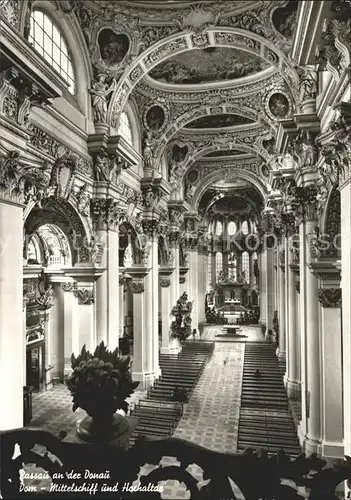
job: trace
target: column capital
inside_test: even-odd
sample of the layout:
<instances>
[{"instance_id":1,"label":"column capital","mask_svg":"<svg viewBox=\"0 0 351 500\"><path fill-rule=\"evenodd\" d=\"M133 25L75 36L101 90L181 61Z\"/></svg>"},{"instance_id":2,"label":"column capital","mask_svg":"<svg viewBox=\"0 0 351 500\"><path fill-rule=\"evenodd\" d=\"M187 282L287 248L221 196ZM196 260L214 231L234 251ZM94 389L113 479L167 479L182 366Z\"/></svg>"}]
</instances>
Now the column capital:
<instances>
[{"instance_id":1,"label":"column capital","mask_svg":"<svg viewBox=\"0 0 351 500\"><path fill-rule=\"evenodd\" d=\"M67 281L65 282L60 282L60 285L63 291L66 292L74 292L76 289L76 283L72 281Z\"/></svg>"},{"instance_id":2,"label":"column capital","mask_svg":"<svg viewBox=\"0 0 351 500\"><path fill-rule=\"evenodd\" d=\"M25 203L26 179L20 172L21 171L20 164L20 151L12 150L8 152L7 157L0 157L0 199L14 204L22 205Z\"/></svg>"},{"instance_id":3,"label":"column capital","mask_svg":"<svg viewBox=\"0 0 351 500\"><path fill-rule=\"evenodd\" d=\"M170 223L175 226L178 227L183 223L184 219L184 213L186 210L181 201L171 201L169 202L168 203L168 211Z\"/></svg>"},{"instance_id":4,"label":"column capital","mask_svg":"<svg viewBox=\"0 0 351 500\"><path fill-rule=\"evenodd\" d=\"M198 241L198 235L197 231L187 231L182 233L181 237L181 241L182 245L185 249L191 250L195 250L197 249Z\"/></svg>"},{"instance_id":5,"label":"column capital","mask_svg":"<svg viewBox=\"0 0 351 500\"><path fill-rule=\"evenodd\" d=\"M93 221L93 225L95 230L108 230L117 231L120 223L125 217L126 213L126 207L121 206L115 199L108 197L104 198L96 197L91 199L90 204L90 210Z\"/></svg>"},{"instance_id":6,"label":"column capital","mask_svg":"<svg viewBox=\"0 0 351 500\"><path fill-rule=\"evenodd\" d=\"M311 184L307 186L299 186L295 188L295 197L294 201L297 208L298 214L298 218L299 222L317 222L319 217L320 211L324 206L326 200L321 198L320 193L319 187L315 184Z\"/></svg>"},{"instance_id":7,"label":"column capital","mask_svg":"<svg viewBox=\"0 0 351 500\"><path fill-rule=\"evenodd\" d=\"M342 304L342 299L341 288L319 288L318 291L318 299L322 306L322 307L327 308L340 308Z\"/></svg>"},{"instance_id":8,"label":"column capital","mask_svg":"<svg viewBox=\"0 0 351 500\"><path fill-rule=\"evenodd\" d=\"M134 294L140 294L144 292L145 290L144 286L144 282L142 281L137 281L133 280L131 283L131 289Z\"/></svg>"},{"instance_id":9,"label":"column capital","mask_svg":"<svg viewBox=\"0 0 351 500\"><path fill-rule=\"evenodd\" d=\"M79 288L75 290L74 291L74 295L77 297L79 306L80 305L90 305L94 303L94 292L92 289L88 288Z\"/></svg>"},{"instance_id":10,"label":"column capital","mask_svg":"<svg viewBox=\"0 0 351 500\"><path fill-rule=\"evenodd\" d=\"M179 229L176 229L172 228L168 234L168 238L171 245L174 246L178 245L180 241L180 233Z\"/></svg>"},{"instance_id":11,"label":"column capital","mask_svg":"<svg viewBox=\"0 0 351 500\"><path fill-rule=\"evenodd\" d=\"M171 279L169 277L161 276L160 275L159 282L160 286L164 288L166 288L170 287L171 283Z\"/></svg>"},{"instance_id":12,"label":"column capital","mask_svg":"<svg viewBox=\"0 0 351 500\"><path fill-rule=\"evenodd\" d=\"M152 239L156 238L157 235L161 233L161 234L165 232L164 225L160 219L156 218L146 218L142 220L142 226L144 234L148 236L148 238Z\"/></svg>"}]
</instances>

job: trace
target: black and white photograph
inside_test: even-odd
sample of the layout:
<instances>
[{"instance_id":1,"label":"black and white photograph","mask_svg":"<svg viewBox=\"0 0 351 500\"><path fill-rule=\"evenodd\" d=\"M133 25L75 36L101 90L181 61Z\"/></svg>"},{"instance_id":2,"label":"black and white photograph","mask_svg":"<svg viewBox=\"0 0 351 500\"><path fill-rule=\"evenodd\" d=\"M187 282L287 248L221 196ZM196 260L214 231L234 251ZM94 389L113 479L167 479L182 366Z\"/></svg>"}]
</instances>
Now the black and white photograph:
<instances>
[{"instance_id":1,"label":"black and white photograph","mask_svg":"<svg viewBox=\"0 0 351 500\"><path fill-rule=\"evenodd\" d=\"M227 500L351 500L351 0L0 0L0 499Z\"/></svg>"}]
</instances>

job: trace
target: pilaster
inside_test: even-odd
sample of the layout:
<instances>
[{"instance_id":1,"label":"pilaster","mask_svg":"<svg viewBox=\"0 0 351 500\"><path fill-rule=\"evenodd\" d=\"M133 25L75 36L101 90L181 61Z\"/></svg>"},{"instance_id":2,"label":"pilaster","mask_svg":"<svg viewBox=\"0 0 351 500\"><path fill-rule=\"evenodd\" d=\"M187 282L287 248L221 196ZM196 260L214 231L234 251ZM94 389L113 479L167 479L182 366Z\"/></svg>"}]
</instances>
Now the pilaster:
<instances>
[{"instance_id":1,"label":"pilaster","mask_svg":"<svg viewBox=\"0 0 351 500\"><path fill-rule=\"evenodd\" d=\"M145 390L149 388L158 376L158 368L154 364L154 354L153 350L154 344L154 332L152 328L152 294L150 288L150 280L146 281L147 276L150 272L150 267L140 265L136 265L126 270L132 278L131 287L133 295L133 310L134 314L133 335L133 380L140 381L140 389Z\"/></svg>"},{"instance_id":2,"label":"pilaster","mask_svg":"<svg viewBox=\"0 0 351 500\"><path fill-rule=\"evenodd\" d=\"M23 383L25 366L23 353L25 348L25 334L23 327L23 257L22 253L23 243L23 207L18 203L13 203L11 196L5 197L3 191L0 197L0 334L1 338L0 361L0 376L2 381L0 393L3 409L0 415L0 430L6 430L18 427L23 427Z\"/></svg>"},{"instance_id":3,"label":"pilaster","mask_svg":"<svg viewBox=\"0 0 351 500\"><path fill-rule=\"evenodd\" d=\"M94 236L101 249L101 252L99 265L107 270L96 283L96 306L95 311L96 315L97 343L103 341L112 351L118 346L119 328L119 283L118 279L119 269L118 257L119 253L119 225L125 216L126 212L126 207L122 207L115 199L108 196L105 188L99 193L99 197L94 197L91 201L91 214L93 222Z\"/></svg>"},{"instance_id":4,"label":"pilaster","mask_svg":"<svg viewBox=\"0 0 351 500\"><path fill-rule=\"evenodd\" d=\"M333 266L332 262L319 262L313 265L313 272L319 277L321 286L318 291L318 299L320 303L320 307L322 338L322 354L321 358L322 368L322 457L327 458L336 458L343 459L344 455L343 430L343 399L342 382L343 374L342 351L341 312L341 301L340 272Z\"/></svg>"}]
</instances>

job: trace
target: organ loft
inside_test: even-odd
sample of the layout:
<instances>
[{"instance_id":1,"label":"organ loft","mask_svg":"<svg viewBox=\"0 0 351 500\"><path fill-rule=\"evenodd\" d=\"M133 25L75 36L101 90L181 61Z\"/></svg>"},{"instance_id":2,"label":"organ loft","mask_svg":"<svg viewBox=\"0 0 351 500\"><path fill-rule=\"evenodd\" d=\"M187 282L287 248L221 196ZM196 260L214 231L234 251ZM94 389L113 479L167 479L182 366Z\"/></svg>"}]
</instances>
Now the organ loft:
<instances>
[{"instance_id":1,"label":"organ loft","mask_svg":"<svg viewBox=\"0 0 351 500\"><path fill-rule=\"evenodd\" d=\"M351 498L351 146L351 0L0 0L0 498L64 496L85 498L93 487L99 497L181 499L228 498L257 500L261 498L326 500Z\"/></svg>"}]
</instances>

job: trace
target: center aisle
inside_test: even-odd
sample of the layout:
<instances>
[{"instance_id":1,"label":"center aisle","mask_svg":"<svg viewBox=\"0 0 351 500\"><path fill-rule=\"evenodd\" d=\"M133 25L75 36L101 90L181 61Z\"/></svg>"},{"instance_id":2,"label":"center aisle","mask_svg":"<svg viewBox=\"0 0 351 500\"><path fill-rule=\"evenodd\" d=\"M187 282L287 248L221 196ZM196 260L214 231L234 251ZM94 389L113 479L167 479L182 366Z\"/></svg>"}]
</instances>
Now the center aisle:
<instances>
[{"instance_id":1,"label":"center aisle","mask_svg":"<svg viewBox=\"0 0 351 500\"><path fill-rule=\"evenodd\" d=\"M185 439L219 452L228 452L235 453L237 449L237 444L240 407L245 343L222 342L215 344L214 350L211 360L207 363L188 404L184 405L184 413L173 436ZM212 340L219 327L207 327L201 340Z\"/></svg>"}]
</instances>

